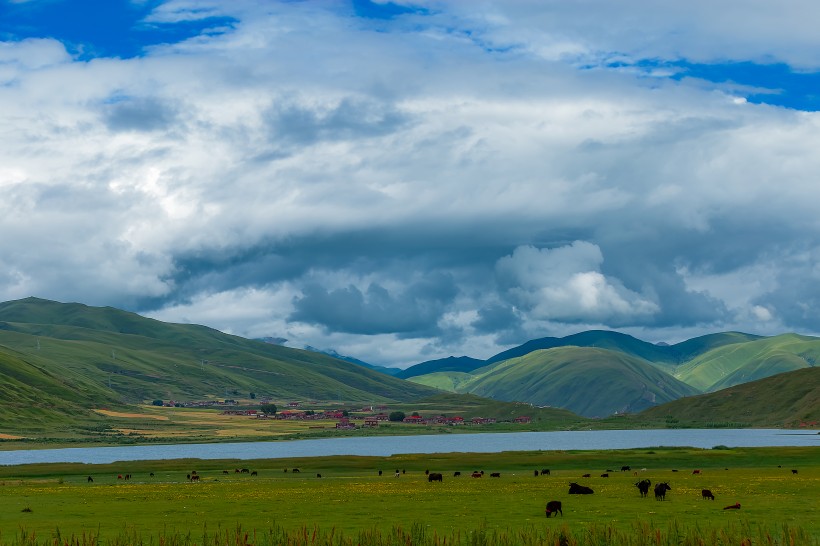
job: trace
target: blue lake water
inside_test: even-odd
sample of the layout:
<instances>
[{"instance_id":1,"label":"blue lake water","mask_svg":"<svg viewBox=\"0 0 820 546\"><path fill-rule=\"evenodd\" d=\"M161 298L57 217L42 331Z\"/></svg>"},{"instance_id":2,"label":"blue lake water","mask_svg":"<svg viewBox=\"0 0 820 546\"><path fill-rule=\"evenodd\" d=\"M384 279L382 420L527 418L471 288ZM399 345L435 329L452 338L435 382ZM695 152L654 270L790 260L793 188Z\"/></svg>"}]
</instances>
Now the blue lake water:
<instances>
[{"instance_id":1,"label":"blue lake water","mask_svg":"<svg viewBox=\"0 0 820 546\"><path fill-rule=\"evenodd\" d=\"M776 429L664 429L660 430L628 430L453 434L405 436L354 437L262 442L156 445L0 451L0 465L10 465L34 463L69 462L104 464L119 461L154 460L191 458L208 459L258 459L339 455L386 456L397 454L424 453L477 452L621 449L666 446L709 448L719 445L731 447L800 446L820 447L820 435L813 431L791 431Z\"/></svg>"}]
</instances>

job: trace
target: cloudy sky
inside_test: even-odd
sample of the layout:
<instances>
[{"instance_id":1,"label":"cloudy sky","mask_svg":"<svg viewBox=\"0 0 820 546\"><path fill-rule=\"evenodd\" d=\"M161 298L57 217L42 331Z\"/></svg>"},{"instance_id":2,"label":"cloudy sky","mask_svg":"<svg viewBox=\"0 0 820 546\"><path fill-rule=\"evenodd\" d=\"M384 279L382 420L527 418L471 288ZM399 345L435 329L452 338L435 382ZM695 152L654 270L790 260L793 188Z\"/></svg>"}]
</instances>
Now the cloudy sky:
<instances>
[{"instance_id":1,"label":"cloudy sky","mask_svg":"<svg viewBox=\"0 0 820 546\"><path fill-rule=\"evenodd\" d=\"M484 358L535 337L560 336L591 328L615 329L651 341L674 342L709 332L731 330L762 334L820 332L820 37L820 4L814 0L698 0L667 2L652 0L424 0L387 3L362 0L0 0L0 301L36 297L118 307L168 321L203 324L246 337L284 337L290 346L332 349L375 364L403 366L452 354Z\"/></svg>"}]
</instances>

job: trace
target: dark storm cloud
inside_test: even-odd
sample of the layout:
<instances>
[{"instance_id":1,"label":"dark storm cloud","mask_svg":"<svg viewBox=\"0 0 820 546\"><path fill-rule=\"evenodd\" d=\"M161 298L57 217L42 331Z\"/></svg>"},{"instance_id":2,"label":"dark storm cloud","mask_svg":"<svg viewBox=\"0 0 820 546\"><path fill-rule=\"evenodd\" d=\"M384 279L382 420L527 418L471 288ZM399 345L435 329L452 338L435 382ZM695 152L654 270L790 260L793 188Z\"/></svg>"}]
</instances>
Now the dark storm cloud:
<instances>
[{"instance_id":1,"label":"dark storm cloud","mask_svg":"<svg viewBox=\"0 0 820 546\"><path fill-rule=\"evenodd\" d=\"M457 289L451 277L439 274L431 276L408 286L404 290L391 292L379 284L371 283L364 292L353 286L331 290L316 284L308 284L303 289L303 295L294 302L295 310L290 320L318 324L333 331L370 335L388 333L409 334L433 331L443 311L456 295Z\"/></svg>"}]
</instances>

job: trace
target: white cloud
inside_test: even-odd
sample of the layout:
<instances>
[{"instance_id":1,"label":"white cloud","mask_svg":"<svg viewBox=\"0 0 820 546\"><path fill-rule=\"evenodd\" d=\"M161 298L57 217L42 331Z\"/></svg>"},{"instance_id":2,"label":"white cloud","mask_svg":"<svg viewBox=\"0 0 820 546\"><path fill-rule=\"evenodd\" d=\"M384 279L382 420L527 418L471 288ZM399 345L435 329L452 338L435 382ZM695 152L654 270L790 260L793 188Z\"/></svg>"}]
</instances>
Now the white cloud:
<instances>
[{"instance_id":1,"label":"white cloud","mask_svg":"<svg viewBox=\"0 0 820 546\"><path fill-rule=\"evenodd\" d=\"M812 327L788 290L809 267L796 258L818 239L819 114L745 103L696 83L621 71L577 70L578 64L616 58L781 60L805 67L818 66L818 35L811 24L814 5L797 2L771 9L757 2L740 18L739 4L592 3L429 2L430 13L378 24L352 18L334 3L214 2L162 2L145 23L169 23L223 14L238 19L232 31L154 47L143 58L73 60L59 42L47 39L0 43L0 253L0 298L34 296L151 310L159 318L199 322L251 337L278 336L380 362L408 362L456 353L493 352L492 334L472 328L479 315L489 325L509 320L509 335L543 336L589 325L657 329L759 328L775 334L786 316L791 327ZM293 320L294 300L317 283L336 302L351 285L387 316L415 309L414 332L356 335L328 328L336 318L303 311L303 320ZM713 302L727 306L731 319L705 309ZM680 311L700 296L691 314Z\"/></svg>"},{"instance_id":2,"label":"white cloud","mask_svg":"<svg viewBox=\"0 0 820 546\"><path fill-rule=\"evenodd\" d=\"M496 273L502 289L513 303L534 319L577 322L613 322L622 324L649 316L658 311L657 304L626 288L616 279L606 277L599 271L604 259L597 245L582 241L576 241L570 245L553 249L540 249L530 246L516 248L512 255L501 258L496 265Z\"/></svg>"}]
</instances>

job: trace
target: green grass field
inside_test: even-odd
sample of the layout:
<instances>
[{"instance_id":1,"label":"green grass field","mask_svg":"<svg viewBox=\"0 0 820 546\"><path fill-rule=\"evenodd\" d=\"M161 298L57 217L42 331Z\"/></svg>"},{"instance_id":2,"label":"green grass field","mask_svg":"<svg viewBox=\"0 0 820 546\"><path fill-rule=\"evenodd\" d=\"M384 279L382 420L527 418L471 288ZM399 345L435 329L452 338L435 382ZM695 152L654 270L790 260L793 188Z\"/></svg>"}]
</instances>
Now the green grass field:
<instances>
[{"instance_id":1,"label":"green grass field","mask_svg":"<svg viewBox=\"0 0 820 546\"><path fill-rule=\"evenodd\" d=\"M654 449L589 452L523 452L496 454L405 455L385 458L351 457L242 461L151 461L100 465L58 464L0 467L0 544L66 543L67 537L121 544L138 542L169 543L168 537L203 545L205 534L228 533L215 542L272 543L272 532L303 536L319 530L312 543L334 544L329 535L355 537L367 532L382 538L365 543L434 543L447 537L452 542L475 543L479 533L489 543L552 543L549 533L565 533L569 545L573 536L610 536L610 542L575 542L616 545L630 536L679 533L663 543L683 544L681 537L708 537L710 533L727 533L729 543L738 545L745 535L774 544L820 542L820 453L816 448ZM639 497L636 480L668 481L672 488L664 502ZM544 504L553 499L562 501L564 516L545 519ZM566 494L570 480L593 487L595 494L582 496ZM443 483L427 483L425 469L445 474ZM718 499L710 501L701 498L701 488L710 489ZM258 476L234 473L236 467L257 470ZM551 476L533 476L534 469L550 468ZM201 482L188 482L186 475L196 469ZM476 480L468 475L474 470L485 470L485 477ZM722 507L739 502L741 510L724 511ZM795 535L781 541L785 525ZM117 474L132 474L131 481L117 480ZM631 465L633 472L619 472L621 465ZM608 469L614 470L607 479L599 476ZM490 472L500 472L501 478L490 478ZM396 469L406 471L397 478Z\"/></svg>"}]
</instances>

